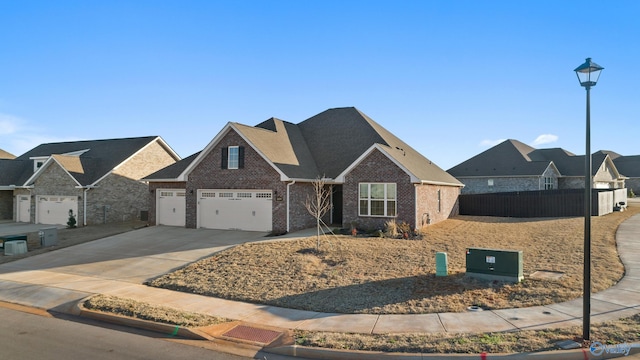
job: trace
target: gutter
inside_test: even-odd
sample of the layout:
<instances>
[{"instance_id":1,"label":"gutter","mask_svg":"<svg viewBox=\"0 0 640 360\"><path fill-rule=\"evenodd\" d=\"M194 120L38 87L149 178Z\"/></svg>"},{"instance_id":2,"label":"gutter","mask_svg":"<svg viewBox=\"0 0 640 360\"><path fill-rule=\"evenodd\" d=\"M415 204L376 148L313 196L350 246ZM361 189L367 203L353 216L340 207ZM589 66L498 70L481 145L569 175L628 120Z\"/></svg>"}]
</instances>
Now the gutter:
<instances>
[{"instance_id":1,"label":"gutter","mask_svg":"<svg viewBox=\"0 0 640 360\"><path fill-rule=\"evenodd\" d=\"M76 188L79 188L83 189L83 226L87 226L87 194L89 190L98 187L96 186L92 185L88 185L84 187L81 186Z\"/></svg>"}]
</instances>

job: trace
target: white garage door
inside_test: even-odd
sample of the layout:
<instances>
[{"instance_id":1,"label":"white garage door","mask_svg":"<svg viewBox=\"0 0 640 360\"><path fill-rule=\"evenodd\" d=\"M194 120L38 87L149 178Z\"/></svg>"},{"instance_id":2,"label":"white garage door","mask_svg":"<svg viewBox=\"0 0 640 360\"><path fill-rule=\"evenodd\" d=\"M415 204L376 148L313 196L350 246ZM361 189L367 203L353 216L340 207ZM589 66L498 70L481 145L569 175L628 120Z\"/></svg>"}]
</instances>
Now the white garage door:
<instances>
[{"instance_id":1,"label":"white garage door","mask_svg":"<svg viewBox=\"0 0 640 360\"><path fill-rule=\"evenodd\" d=\"M157 196L156 201L156 225L185 226L186 211L185 190L157 189L156 192Z\"/></svg>"},{"instance_id":2,"label":"white garage door","mask_svg":"<svg viewBox=\"0 0 640 360\"><path fill-rule=\"evenodd\" d=\"M30 196L26 195L18 195L17 208L18 208L17 213L17 217L16 222L31 222L30 215Z\"/></svg>"},{"instance_id":3,"label":"white garage door","mask_svg":"<svg viewBox=\"0 0 640 360\"><path fill-rule=\"evenodd\" d=\"M69 219L69 212L71 209L76 217L76 221L78 220L77 215L77 207L78 209L77 197L73 196L37 196L37 218L36 222L42 224L55 224L66 225Z\"/></svg>"},{"instance_id":4,"label":"white garage door","mask_svg":"<svg viewBox=\"0 0 640 360\"><path fill-rule=\"evenodd\" d=\"M224 189L214 189L210 190L200 189L198 192L198 227L216 229L234 229L252 231L272 231L272 194L271 190L246 190Z\"/></svg>"}]
</instances>

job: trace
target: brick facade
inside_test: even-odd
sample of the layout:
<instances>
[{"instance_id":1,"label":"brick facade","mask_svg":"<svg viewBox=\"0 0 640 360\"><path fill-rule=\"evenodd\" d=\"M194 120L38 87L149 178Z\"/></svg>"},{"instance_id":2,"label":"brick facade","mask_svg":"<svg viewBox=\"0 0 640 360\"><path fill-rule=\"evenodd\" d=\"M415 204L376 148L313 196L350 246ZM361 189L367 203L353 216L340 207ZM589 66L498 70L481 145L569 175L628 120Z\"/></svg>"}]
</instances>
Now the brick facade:
<instances>
[{"instance_id":1,"label":"brick facade","mask_svg":"<svg viewBox=\"0 0 640 360\"><path fill-rule=\"evenodd\" d=\"M290 231L295 231L308 228L316 227L315 218L311 215L309 213L306 208L305 203L308 197L312 199L315 195L312 183L295 183L290 188L290 226ZM328 224L330 215L328 213L323 220Z\"/></svg>"},{"instance_id":2,"label":"brick facade","mask_svg":"<svg viewBox=\"0 0 640 360\"><path fill-rule=\"evenodd\" d=\"M186 227L194 229L197 225L197 189L236 189L259 190L273 190L273 211L272 215L273 225L273 232L286 232L286 183L280 181L280 174L269 164L247 143L235 131L230 130L202 160L188 176L186 187ZM244 146L244 167L240 169L221 169L222 149L229 146ZM277 200L282 197L282 201Z\"/></svg>"},{"instance_id":3,"label":"brick facade","mask_svg":"<svg viewBox=\"0 0 640 360\"><path fill-rule=\"evenodd\" d=\"M410 177L382 153L376 150L368 156L349 173L345 177L343 188L343 228L353 224L362 229L383 229L386 222L394 218L399 222L408 222L412 228L416 226L415 215L415 193L414 186L410 181ZM397 199L397 217L379 217L359 216L359 183L396 183Z\"/></svg>"},{"instance_id":4,"label":"brick facade","mask_svg":"<svg viewBox=\"0 0 640 360\"><path fill-rule=\"evenodd\" d=\"M460 187L424 184L415 186L417 200L416 213L416 228L418 228L445 220L452 216L459 214L459 202L458 197L460 194Z\"/></svg>"}]
</instances>

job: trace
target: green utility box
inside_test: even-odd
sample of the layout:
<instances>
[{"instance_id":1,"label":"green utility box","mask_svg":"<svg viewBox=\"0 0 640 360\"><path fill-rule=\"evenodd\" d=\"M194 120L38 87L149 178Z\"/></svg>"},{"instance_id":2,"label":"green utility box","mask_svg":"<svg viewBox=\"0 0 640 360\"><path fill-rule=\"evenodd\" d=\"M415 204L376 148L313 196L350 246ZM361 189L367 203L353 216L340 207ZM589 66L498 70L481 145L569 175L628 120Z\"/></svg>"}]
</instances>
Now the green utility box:
<instances>
[{"instance_id":1,"label":"green utility box","mask_svg":"<svg viewBox=\"0 0 640 360\"><path fill-rule=\"evenodd\" d=\"M489 280L494 280L514 282L519 282L524 279L523 272L523 252L520 250L507 250L474 248L468 248L466 252L466 275L474 277Z\"/></svg>"},{"instance_id":2,"label":"green utility box","mask_svg":"<svg viewBox=\"0 0 640 360\"><path fill-rule=\"evenodd\" d=\"M436 276L447 276L448 274L448 262L447 253L445 252L437 252L436 255Z\"/></svg>"},{"instance_id":3,"label":"green utility box","mask_svg":"<svg viewBox=\"0 0 640 360\"><path fill-rule=\"evenodd\" d=\"M27 241L27 235L3 235L5 236L0 236L0 243L1 241L3 248L4 246L4 244L11 241L18 241L22 240Z\"/></svg>"}]
</instances>

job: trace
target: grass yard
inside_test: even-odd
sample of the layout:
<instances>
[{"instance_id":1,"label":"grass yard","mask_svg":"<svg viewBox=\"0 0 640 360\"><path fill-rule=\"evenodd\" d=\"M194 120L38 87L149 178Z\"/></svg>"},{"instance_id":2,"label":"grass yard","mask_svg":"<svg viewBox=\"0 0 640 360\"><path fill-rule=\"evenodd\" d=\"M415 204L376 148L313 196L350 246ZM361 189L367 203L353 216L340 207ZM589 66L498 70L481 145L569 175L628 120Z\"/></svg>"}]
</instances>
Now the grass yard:
<instances>
[{"instance_id":1,"label":"grass yard","mask_svg":"<svg viewBox=\"0 0 640 360\"><path fill-rule=\"evenodd\" d=\"M571 300L581 296L583 263L583 218L528 219L459 216L425 228L422 240L402 240L368 237L326 236L321 239L319 252L315 252L316 238L261 242L238 246L192 264L152 281L152 286L241 301L323 312L389 314L409 314L441 312L460 312L472 305L493 309L535 306ZM624 270L616 251L615 232L620 222L640 212L640 206L630 206L627 211L592 218L592 271L593 293L606 289L622 278ZM468 247L476 247L523 250L525 280L518 284L480 281L464 277L465 267L465 252ZM450 277L435 277L435 252L448 252ZM539 270L548 270L565 274L558 280L532 279L528 275Z\"/></svg>"}]
</instances>

